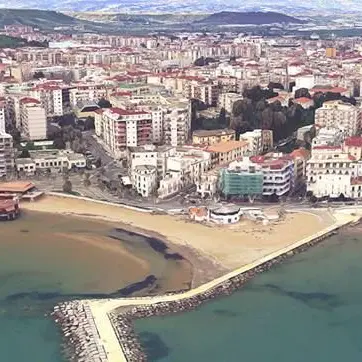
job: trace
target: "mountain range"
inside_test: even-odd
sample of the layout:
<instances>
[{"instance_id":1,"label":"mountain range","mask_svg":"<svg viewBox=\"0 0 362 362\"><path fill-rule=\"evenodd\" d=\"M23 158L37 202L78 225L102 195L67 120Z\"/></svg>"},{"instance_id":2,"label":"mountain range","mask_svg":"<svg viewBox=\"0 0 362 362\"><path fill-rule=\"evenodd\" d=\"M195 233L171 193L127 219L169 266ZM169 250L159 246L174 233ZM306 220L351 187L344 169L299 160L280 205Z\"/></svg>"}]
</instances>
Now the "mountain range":
<instances>
[{"instance_id":1,"label":"mountain range","mask_svg":"<svg viewBox=\"0 0 362 362\"><path fill-rule=\"evenodd\" d=\"M195 22L197 23L211 25L223 25L246 24L261 25L265 24L282 23L290 23L301 24L306 22L304 21L290 16L275 12L236 12L224 11L222 12L216 13L199 20Z\"/></svg>"},{"instance_id":2,"label":"mountain range","mask_svg":"<svg viewBox=\"0 0 362 362\"><path fill-rule=\"evenodd\" d=\"M120 0L66 0L62 1L54 0L13 0L11 3L12 8L24 9L29 8L49 10L68 11L102 11L127 13L131 12L135 13L138 12L148 13L152 12L159 13L188 13L192 12L211 13L222 11L273 11L282 12L288 14L302 14L310 12L316 12L324 14L362 12L362 2L359 0L335 0L331 1L323 0L304 0L301 4L293 0L249 0L246 2L242 2L235 0L215 0L211 1L193 0L125 0L121 2ZM9 3L5 0L0 0L0 8L4 8L9 7Z\"/></svg>"}]
</instances>

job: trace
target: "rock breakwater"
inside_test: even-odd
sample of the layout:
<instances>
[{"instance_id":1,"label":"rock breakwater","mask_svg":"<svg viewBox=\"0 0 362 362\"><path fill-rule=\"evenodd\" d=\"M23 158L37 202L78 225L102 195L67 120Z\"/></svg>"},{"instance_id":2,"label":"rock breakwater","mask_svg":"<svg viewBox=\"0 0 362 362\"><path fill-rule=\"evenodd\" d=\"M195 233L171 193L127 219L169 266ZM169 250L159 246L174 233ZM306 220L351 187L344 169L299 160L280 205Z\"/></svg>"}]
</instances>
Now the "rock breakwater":
<instances>
[{"instance_id":1,"label":"rock breakwater","mask_svg":"<svg viewBox=\"0 0 362 362\"><path fill-rule=\"evenodd\" d=\"M100 337L89 306L81 301L73 301L60 304L54 307L54 311L52 314L56 322L59 323L65 338L66 350L67 357L72 361L83 362L107 362L108 360L106 353L100 339Z\"/></svg>"},{"instance_id":2,"label":"rock breakwater","mask_svg":"<svg viewBox=\"0 0 362 362\"><path fill-rule=\"evenodd\" d=\"M210 281L210 286L206 285L203 289L195 289L195 293L190 292L182 293L169 293L163 296L142 298L141 304L130 301L128 306L122 310L112 311L108 316L122 348L125 360L129 362L142 362L147 361L147 357L134 330L133 320L153 316L160 316L188 311L195 309L205 302L224 295L229 295L242 286L258 274L269 270L275 265L280 263L318 243L336 233L335 229L317 237L293 249L285 252L254 267L219 282L215 281L214 286ZM74 361L82 362L101 361L107 361L107 357L103 347L89 307L86 302L79 301L67 302L54 307L54 316L60 324L67 342L73 353L72 357Z\"/></svg>"}]
</instances>

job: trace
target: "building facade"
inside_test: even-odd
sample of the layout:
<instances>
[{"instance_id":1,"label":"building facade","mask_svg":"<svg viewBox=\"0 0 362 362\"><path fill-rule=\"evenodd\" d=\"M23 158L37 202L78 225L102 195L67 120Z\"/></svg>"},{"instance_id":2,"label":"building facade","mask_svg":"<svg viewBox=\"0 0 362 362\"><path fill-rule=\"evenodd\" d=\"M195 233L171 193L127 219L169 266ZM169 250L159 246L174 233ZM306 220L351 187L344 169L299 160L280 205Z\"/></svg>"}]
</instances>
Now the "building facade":
<instances>
[{"instance_id":1,"label":"building facade","mask_svg":"<svg viewBox=\"0 0 362 362\"><path fill-rule=\"evenodd\" d=\"M20 100L20 121L21 125L22 133L27 139L32 140L42 140L47 138L47 120L45 110L41 105L39 101L35 99L31 98L24 98Z\"/></svg>"},{"instance_id":2,"label":"building facade","mask_svg":"<svg viewBox=\"0 0 362 362\"><path fill-rule=\"evenodd\" d=\"M259 165L248 162L232 162L227 169L222 169L220 173L220 190L225 197L233 196L240 197L255 197L263 195L263 174L262 169Z\"/></svg>"},{"instance_id":3,"label":"building facade","mask_svg":"<svg viewBox=\"0 0 362 362\"><path fill-rule=\"evenodd\" d=\"M216 130L197 130L192 133L192 143L195 145L212 145L221 142L235 141L235 130L229 129L220 129Z\"/></svg>"},{"instance_id":4,"label":"building facade","mask_svg":"<svg viewBox=\"0 0 362 362\"><path fill-rule=\"evenodd\" d=\"M6 176L12 173L14 169L14 155L13 140L11 135L5 133L0 131L0 177Z\"/></svg>"},{"instance_id":5,"label":"building facade","mask_svg":"<svg viewBox=\"0 0 362 362\"><path fill-rule=\"evenodd\" d=\"M361 110L359 107L346 103L339 101L329 101L324 103L322 107L316 110L315 115L315 124L320 127L324 127L344 129L344 130L348 136L353 136L357 134L361 127L361 117L362 115Z\"/></svg>"},{"instance_id":6,"label":"building facade","mask_svg":"<svg viewBox=\"0 0 362 362\"><path fill-rule=\"evenodd\" d=\"M101 139L112 154L116 157L120 157L123 153L126 147L135 147L152 143L152 116L149 112L127 110L116 108L110 108L96 112L95 121L95 134Z\"/></svg>"}]
</instances>

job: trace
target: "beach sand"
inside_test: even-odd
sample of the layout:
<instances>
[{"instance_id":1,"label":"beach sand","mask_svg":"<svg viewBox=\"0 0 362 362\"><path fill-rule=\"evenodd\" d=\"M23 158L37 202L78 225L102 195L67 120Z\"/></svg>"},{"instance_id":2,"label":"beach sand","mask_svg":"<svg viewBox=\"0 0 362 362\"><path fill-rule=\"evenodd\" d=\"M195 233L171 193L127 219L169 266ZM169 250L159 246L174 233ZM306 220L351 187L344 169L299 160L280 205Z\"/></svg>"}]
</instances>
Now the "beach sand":
<instances>
[{"instance_id":1,"label":"beach sand","mask_svg":"<svg viewBox=\"0 0 362 362\"><path fill-rule=\"evenodd\" d=\"M245 220L236 225L228 226L209 226L184 220L180 217L165 215L155 215L132 210L114 205L97 203L90 201L59 196L47 196L33 203L22 203L21 208L30 210L95 218L117 223L119 227L143 233L147 235L161 237L165 241L172 242L171 248L179 252L193 264L194 268L198 267L195 276L197 280L194 285L210 280L216 276L250 263L319 231L332 224L334 220L328 211L320 211L320 216L309 212L303 212L287 213L284 219L266 226Z\"/></svg>"}]
</instances>

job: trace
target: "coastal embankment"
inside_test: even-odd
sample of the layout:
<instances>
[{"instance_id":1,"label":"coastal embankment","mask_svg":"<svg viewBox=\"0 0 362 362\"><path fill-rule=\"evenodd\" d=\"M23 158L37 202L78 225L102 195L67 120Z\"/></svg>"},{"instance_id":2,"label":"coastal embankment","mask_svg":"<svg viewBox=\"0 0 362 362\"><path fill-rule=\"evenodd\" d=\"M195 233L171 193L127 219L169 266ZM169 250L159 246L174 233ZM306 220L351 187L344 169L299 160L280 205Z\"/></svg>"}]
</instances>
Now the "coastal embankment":
<instances>
[{"instance_id":1,"label":"coastal embankment","mask_svg":"<svg viewBox=\"0 0 362 362\"><path fill-rule=\"evenodd\" d=\"M335 233L342 227L358 221L360 217L356 211L348 210L334 214L335 223L309 236L273 252L255 261L191 290L181 293L164 295L155 297L131 298L126 299L82 301L83 305L89 306L103 347L109 362L132 361L144 361L146 357L141 349L138 339L133 330L132 319L178 312L193 309L206 301L221 295L226 295L231 293L257 274L268 270L274 265L281 262L290 257L305 250ZM69 314L58 316L61 321L68 321ZM80 338L76 332L74 338Z\"/></svg>"}]
</instances>

